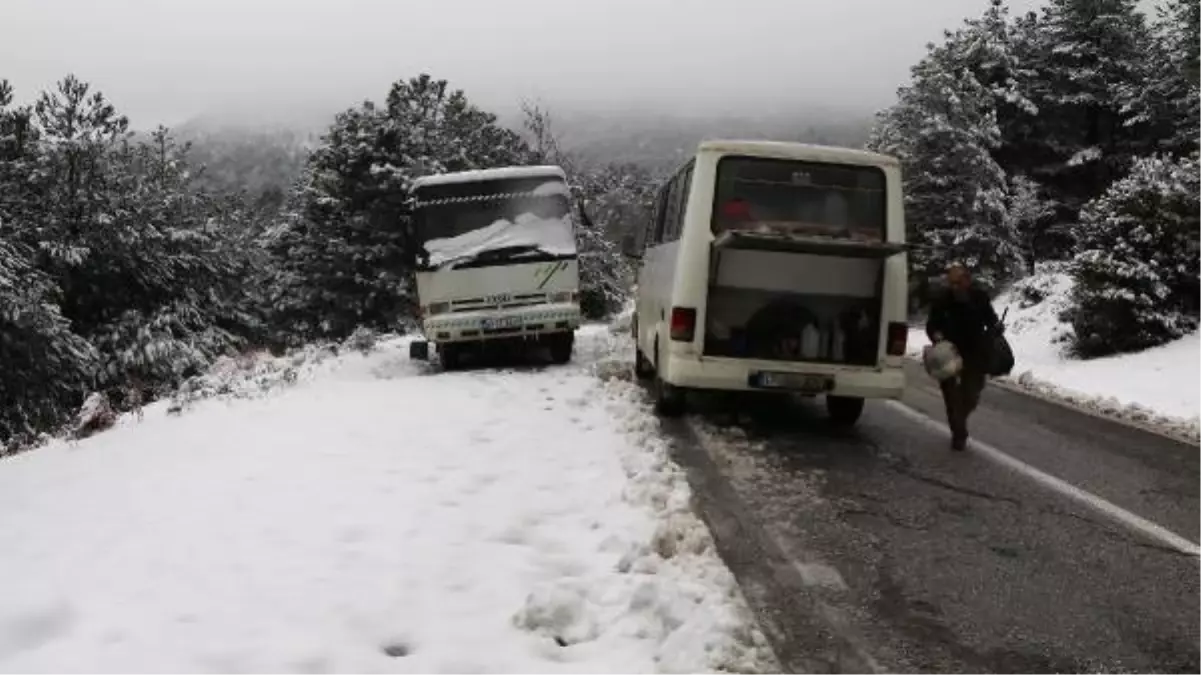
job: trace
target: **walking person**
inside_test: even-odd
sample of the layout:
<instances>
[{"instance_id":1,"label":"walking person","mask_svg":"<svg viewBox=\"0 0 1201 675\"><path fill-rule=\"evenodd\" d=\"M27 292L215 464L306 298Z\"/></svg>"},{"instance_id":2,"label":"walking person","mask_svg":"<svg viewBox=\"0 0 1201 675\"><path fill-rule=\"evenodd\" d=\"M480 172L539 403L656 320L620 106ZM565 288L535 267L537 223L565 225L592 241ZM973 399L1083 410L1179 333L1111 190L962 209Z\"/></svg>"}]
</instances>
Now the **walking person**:
<instances>
[{"instance_id":1,"label":"walking person","mask_svg":"<svg viewBox=\"0 0 1201 675\"><path fill-rule=\"evenodd\" d=\"M959 375L940 382L946 410L948 423L952 433L952 449L959 451L965 450L968 436L967 419L977 407L988 373L993 339L1002 330L1000 321L986 292L973 282L970 272L964 265L957 263L948 267L946 274L947 291L934 298L925 330L932 344L947 340L956 348L962 360L962 368Z\"/></svg>"}]
</instances>

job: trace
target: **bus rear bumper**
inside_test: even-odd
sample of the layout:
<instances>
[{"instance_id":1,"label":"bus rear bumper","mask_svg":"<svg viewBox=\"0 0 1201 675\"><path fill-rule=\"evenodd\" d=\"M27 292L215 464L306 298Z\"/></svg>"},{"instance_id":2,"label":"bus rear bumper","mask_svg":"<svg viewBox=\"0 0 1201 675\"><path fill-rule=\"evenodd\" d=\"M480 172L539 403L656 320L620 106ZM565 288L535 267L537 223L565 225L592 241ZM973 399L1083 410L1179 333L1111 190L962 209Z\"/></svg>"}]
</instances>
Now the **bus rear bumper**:
<instances>
[{"instance_id":1,"label":"bus rear bumper","mask_svg":"<svg viewBox=\"0 0 1201 675\"><path fill-rule=\"evenodd\" d=\"M686 389L793 393L805 395L824 394L849 397L887 399L899 399L904 391L906 382L901 358L888 357L877 368L835 365L823 363L788 362L671 355L666 360L660 376L669 384Z\"/></svg>"}]
</instances>

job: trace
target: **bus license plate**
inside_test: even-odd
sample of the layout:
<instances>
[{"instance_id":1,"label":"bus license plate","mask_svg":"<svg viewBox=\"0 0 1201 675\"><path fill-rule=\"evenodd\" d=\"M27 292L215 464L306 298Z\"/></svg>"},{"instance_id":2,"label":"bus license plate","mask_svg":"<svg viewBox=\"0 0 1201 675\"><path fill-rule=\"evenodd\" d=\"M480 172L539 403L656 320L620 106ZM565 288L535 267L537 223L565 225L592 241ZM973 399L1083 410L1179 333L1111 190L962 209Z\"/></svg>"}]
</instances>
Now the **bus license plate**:
<instances>
[{"instance_id":1,"label":"bus license plate","mask_svg":"<svg viewBox=\"0 0 1201 675\"><path fill-rule=\"evenodd\" d=\"M832 379L828 376L822 375L774 372L761 372L752 377L752 386L757 386L762 388L785 389L806 393L820 393L828 390Z\"/></svg>"},{"instance_id":2,"label":"bus license plate","mask_svg":"<svg viewBox=\"0 0 1201 675\"><path fill-rule=\"evenodd\" d=\"M502 329L520 327L522 323L521 317L502 317L493 319L485 319L481 320L481 325L483 329Z\"/></svg>"}]
</instances>

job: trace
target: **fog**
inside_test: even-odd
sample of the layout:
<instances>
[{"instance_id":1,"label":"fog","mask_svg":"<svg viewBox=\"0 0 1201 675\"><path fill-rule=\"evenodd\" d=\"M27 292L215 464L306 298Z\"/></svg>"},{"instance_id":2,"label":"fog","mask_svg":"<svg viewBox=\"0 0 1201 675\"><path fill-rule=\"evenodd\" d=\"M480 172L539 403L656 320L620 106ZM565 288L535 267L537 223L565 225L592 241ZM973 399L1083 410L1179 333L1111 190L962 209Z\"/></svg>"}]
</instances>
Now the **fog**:
<instances>
[{"instance_id":1,"label":"fog","mask_svg":"<svg viewBox=\"0 0 1201 675\"><path fill-rule=\"evenodd\" d=\"M929 42L985 8L988 0L412 0L401 2L355 0L1 0L0 76L10 79L24 101L71 72L99 87L138 127L177 123L202 115L256 122L292 123L322 117L367 98L382 99L390 82L427 72L465 90L474 101L503 112L524 98L539 98L555 109L634 110L693 115L771 113L788 110L867 111L887 104ZM1041 5L1037 0L1009 0L1015 15Z\"/></svg>"}]
</instances>

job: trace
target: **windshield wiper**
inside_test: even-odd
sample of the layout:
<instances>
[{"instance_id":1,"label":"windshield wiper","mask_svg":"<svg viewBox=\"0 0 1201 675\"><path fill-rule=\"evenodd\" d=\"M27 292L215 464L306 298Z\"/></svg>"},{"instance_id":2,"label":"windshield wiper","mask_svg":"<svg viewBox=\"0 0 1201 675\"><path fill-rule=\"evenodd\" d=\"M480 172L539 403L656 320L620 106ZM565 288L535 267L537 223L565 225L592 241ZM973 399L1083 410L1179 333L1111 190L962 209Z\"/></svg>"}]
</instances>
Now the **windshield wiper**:
<instances>
[{"instance_id":1,"label":"windshield wiper","mask_svg":"<svg viewBox=\"0 0 1201 675\"><path fill-rule=\"evenodd\" d=\"M547 261L567 259L576 257L575 253L566 254L554 253L534 244L525 244L500 247L481 251L475 254L449 261L449 265L456 269L487 266L501 264L505 261L517 259L532 261Z\"/></svg>"},{"instance_id":2,"label":"windshield wiper","mask_svg":"<svg viewBox=\"0 0 1201 675\"><path fill-rule=\"evenodd\" d=\"M527 244L523 245L512 245L488 249L479 252L464 259L480 261L502 259L513 257L526 253L540 251L540 246L533 244Z\"/></svg>"}]
</instances>

